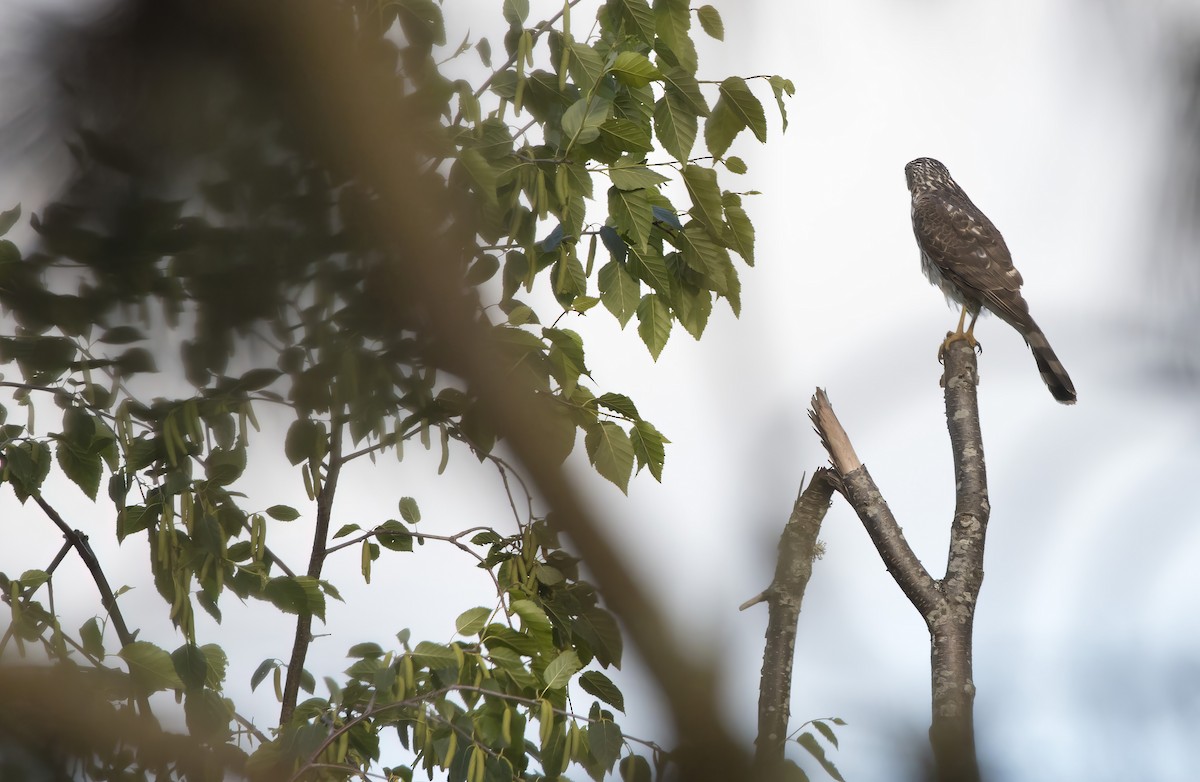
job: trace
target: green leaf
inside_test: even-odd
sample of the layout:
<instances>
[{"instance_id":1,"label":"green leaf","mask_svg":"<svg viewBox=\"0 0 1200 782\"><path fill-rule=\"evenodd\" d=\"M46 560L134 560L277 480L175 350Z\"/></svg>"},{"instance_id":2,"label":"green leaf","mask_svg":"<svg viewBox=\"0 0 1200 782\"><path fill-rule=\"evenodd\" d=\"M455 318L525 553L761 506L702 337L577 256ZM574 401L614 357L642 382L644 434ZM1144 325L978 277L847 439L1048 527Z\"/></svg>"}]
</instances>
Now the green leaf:
<instances>
[{"instance_id":1,"label":"green leaf","mask_svg":"<svg viewBox=\"0 0 1200 782\"><path fill-rule=\"evenodd\" d=\"M623 328L634 314L641 295L640 284L629 272L625 265L615 260L611 260L598 272L598 283L601 294L600 298L605 307L613 314Z\"/></svg>"},{"instance_id":2,"label":"green leaf","mask_svg":"<svg viewBox=\"0 0 1200 782\"><path fill-rule=\"evenodd\" d=\"M572 78L580 89L585 92L590 91L593 86L599 83L605 72L604 61L600 54L590 46L576 42L570 42L571 59L568 68Z\"/></svg>"},{"instance_id":3,"label":"green leaf","mask_svg":"<svg viewBox=\"0 0 1200 782\"><path fill-rule=\"evenodd\" d=\"M353 532L358 531L362 528L357 524L345 524L337 530L337 532L333 535L333 539L338 539Z\"/></svg>"},{"instance_id":4,"label":"green leaf","mask_svg":"<svg viewBox=\"0 0 1200 782\"><path fill-rule=\"evenodd\" d=\"M20 217L22 207L18 204L10 209L0 213L0 236L6 235Z\"/></svg>"},{"instance_id":5,"label":"green leaf","mask_svg":"<svg viewBox=\"0 0 1200 782\"><path fill-rule=\"evenodd\" d=\"M461 635L465 636L469 636L477 634L483 629L492 613L492 609L484 607L477 607L468 610L459 615L456 621L456 632Z\"/></svg>"},{"instance_id":6,"label":"green leaf","mask_svg":"<svg viewBox=\"0 0 1200 782\"><path fill-rule=\"evenodd\" d=\"M593 96L578 99L563 113L561 124L563 134L570 144L586 144L598 138L600 134L600 128L608 118L613 104L609 100Z\"/></svg>"},{"instance_id":7,"label":"green leaf","mask_svg":"<svg viewBox=\"0 0 1200 782\"><path fill-rule=\"evenodd\" d=\"M373 659L383 657L384 651L378 643L374 642L363 642L354 645L347 651L347 657L354 658L364 658Z\"/></svg>"},{"instance_id":8,"label":"green leaf","mask_svg":"<svg viewBox=\"0 0 1200 782\"><path fill-rule=\"evenodd\" d=\"M506 21L512 26L519 26L523 24L528 17L530 10L529 0L504 0L503 7L503 15Z\"/></svg>"},{"instance_id":9,"label":"green leaf","mask_svg":"<svg viewBox=\"0 0 1200 782\"><path fill-rule=\"evenodd\" d=\"M82 452L71 443L59 440L55 451L57 461L64 474L82 490L93 502L97 496L102 470L101 459L99 455Z\"/></svg>"},{"instance_id":10,"label":"green leaf","mask_svg":"<svg viewBox=\"0 0 1200 782\"><path fill-rule=\"evenodd\" d=\"M705 125L705 139L711 154L717 157L723 156L734 139L742 129L749 127L759 141L766 142L767 132L765 115L761 104L741 77L729 77L722 82L719 89L719 99Z\"/></svg>"},{"instance_id":11,"label":"green leaf","mask_svg":"<svg viewBox=\"0 0 1200 782\"><path fill-rule=\"evenodd\" d=\"M596 403L632 420L639 420L640 416L633 401L628 396L614 393L605 393L595 399Z\"/></svg>"},{"instance_id":12,"label":"green leaf","mask_svg":"<svg viewBox=\"0 0 1200 782\"><path fill-rule=\"evenodd\" d=\"M681 67L671 65L661 66L665 88L665 95L674 98L678 109L693 116L707 116L711 113L708 104L694 75Z\"/></svg>"},{"instance_id":13,"label":"green leaf","mask_svg":"<svg viewBox=\"0 0 1200 782\"><path fill-rule=\"evenodd\" d=\"M81 626L79 633L84 651L89 655L98 660L103 661L105 654L102 631L97 617L93 617Z\"/></svg>"},{"instance_id":14,"label":"green leaf","mask_svg":"<svg viewBox=\"0 0 1200 782\"><path fill-rule=\"evenodd\" d=\"M665 182L669 181L668 177L662 175L643 165L623 165L619 163L608 170L614 186L622 190L630 191L653 187Z\"/></svg>"},{"instance_id":15,"label":"green leaf","mask_svg":"<svg viewBox=\"0 0 1200 782\"><path fill-rule=\"evenodd\" d=\"M684 182L693 203L691 214L705 226L713 239L719 241L724 227L723 208L720 189L717 183L717 175L714 169L693 164L684 167L682 174Z\"/></svg>"},{"instance_id":16,"label":"green leaf","mask_svg":"<svg viewBox=\"0 0 1200 782\"><path fill-rule=\"evenodd\" d=\"M413 537L410 531L401 523L395 520L389 520L375 528L375 536L381 546L393 551L408 552L413 551Z\"/></svg>"},{"instance_id":17,"label":"green leaf","mask_svg":"<svg viewBox=\"0 0 1200 782\"><path fill-rule=\"evenodd\" d=\"M310 613L324 621L325 597L316 579L308 576L270 578L263 590L263 596L278 608L286 613L297 614Z\"/></svg>"},{"instance_id":18,"label":"green leaf","mask_svg":"<svg viewBox=\"0 0 1200 782\"><path fill-rule=\"evenodd\" d=\"M132 326L120 326L105 330L98 339L99 342L110 344L126 344L138 341L144 340L145 336L140 330Z\"/></svg>"},{"instance_id":19,"label":"green leaf","mask_svg":"<svg viewBox=\"0 0 1200 782\"><path fill-rule=\"evenodd\" d=\"M522 626L522 631L531 636L536 637L549 638L552 628L551 623L544 610L531 600L525 599L513 600L510 606L511 611L521 618Z\"/></svg>"},{"instance_id":20,"label":"green leaf","mask_svg":"<svg viewBox=\"0 0 1200 782\"><path fill-rule=\"evenodd\" d=\"M795 94L795 87L791 80L776 75L770 77L768 81L772 89L781 115L782 125L782 129L786 131L788 124L788 118L784 100L785 93L789 98Z\"/></svg>"},{"instance_id":21,"label":"green leaf","mask_svg":"<svg viewBox=\"0 0 1200 782\"><path fill-rule=\"evenodd\" d=\"M668 306L659 294L651 293L643 297L637 308L637 315L639 320L638 333L656 361L670 336L672 320Z\"/></svg>"},{"instance_id":22,"label":"green leaf","mask_svg":"<svg viewBox=\"0 0 1200 782\"><path fill-rule=\"evenodd\" d=\"M827 758L823 748L819 744L816 739L811 733L805 732L798 737L796 741L801 746L819 763L829 776L838 782L845 782L843 777L833 763Z\"/></svg>"},{"instance_id":23,"label":"green leaf","mask_svg":"<svg viewBox=\"0 0 1200 782\"><path fill-rule=\"evenodd\" d=\"M811 724L819 732L836 748L839 746L837 737L832 729L822 720L813 720Z\"/></svg>"},{"instance_id":24,"label":"green leaf","mask_svg":"<svg viewBox=\"0 0 1200 782\"><path fill-rule=\"evenodd\" d=\"M624 700L623 695L617 686L606 676L602 673L597 671L587 671L580 676L579 683L582 689L624 713Z\"/></svg>"},{"instance_id":25,"label":"green leaf","mask_svg":"<svg viewBox=\"0 0 1200 782\"><path fill-rule=\"evenodd\" d=\"M725 235L725 244L739 254L749 266L753 266L754 260L755 229L747 214L741 205L740 197L732 194L726 194L723 198L727 228Z\"/></svg>"},{"instance_id":26,"label":"green leaf","mask_svg":"<svg viewBox=\"0 0 1200 782\"><path fill-rule=\"evenodd\" d=\"M608 209L618 230L634 242L634 246L644 252L650 239L650 230L654 223L654 216L650 208L650 202L644 190L624 191L617 187L609 187L608 192Z\"/></svg>"},{"instance_id":27,"label":"green leaf","mask_svg":"<svg viewBox=\"0 0 1200 782\"><path fill-rule=\"evenodd\" d=\"M401 498L399 502L399 511L403 520L409 523L415 524L421 520L421 514L417 503L414 498L405 496Z\"/></svg>"},{"instance_id":28,"label":"green leaf","mask_svg":"<svg viewBox=\"0 0 1200 782\"><path fill-rule=\"evenodd\" d=\"M662 74L643 53L627 50L619 53L609 70L623 83L638 87L646 85L650 82L662 79Z\"/></svg>"},{"instance_id":29,"label":"green leaf","mask_svg":"<svg viewBox=\"0 0 1200 782\"><path fill-rule=\"evenodd\" d=\"M655 133L666 151L679 162L684 162L689 158L698 130L697 114L683 109L681 100L669 92L656 102L653 117Z\"/></svg>"},{"instance_id":30,"label":"green leaf","mask_svg":"<svg viewBox=\"0 0 1200 782\"><path fill-rule=\"evenodd\" d=\"M448 646L427 641L420 641L413 650L414 662L421 666L434 670L441 668L457 667L457 657L452 649Z\"/></svg>"},{"instance_id":31,"label":"green leaf","mask_svg":"<svg viewBox=\"0 0 1200 782\"><path fill-rule=\"evenodd\" d=\"M649 123L643 124L624 118L616 117L610 117L600 127L602 142L617 150L638 154L644 154L650 152L653 148L653 142L650 134Z\"/></svg>"},{"instance_id":32,"label":"green leaf","mask_svg":"<svg viewBox=\"0 0 1200 782\"><path fill-rule=\"evenodd\" d=\"M714 39L724 41L724 27L719 13L716 8L710 5L701 6L697 11L698 20L704 32Z\"/></svg>"},{"instance_id":33,"label":"green leaf","mask_svg":"<svg viewBox=\"0 0 1200 782\"><path fill-rule=\"evenodd\" d=\"M220 646L211 643L202 645L200 648L204 655L207 663L207 672L205 684L209 689L220 690L224 681L228 664L228 657Z\"/></svg>"},{"instance_id":34,"label":"green leaf","mask_svg":"<svg viewBox=\"0 0 1200 782\"><path fill-rule=\"evenodd\" d=\"M602 719L590 722L587 729L588 744L591 754L605 770L609 770L619 757L624 744L624 738L619 727L610 720Z\"/></svg>"},{"instance_id":35,"label":"green leaf","mask_svg":"<svg viewBox=\"0 0 1200 782\"><path fill-rule=\"evenodd\" d=\"M651 423L638 419L630 430L630 439L637 461L638 472L644 467L648 467L652 476L661 483L662 478L662 470L665 459L664 437Z\"/></svg>"},{"instance_id":36,"label":"green leaf","mask_svg":"<svg viewBox=\"0 0 1200 782\"><path fill-rule=\"evenodd\" d=\"M626 493L633 466L634 456L632 446L626 433L617 423L609 421L598 421L588 426L585 437L585 446L590 460L600 475L609 480Z\"/></svg>"},{"instance_id":37,"label":"green leaf","mask_svg":"<svg viewBox=\"0 0 1200 782\"><path fill-rule=\"evenodd\" d=\"M730 293L730 281L731 271L736 281L736 274L727 250L712 239L707 229L698 223L689 223L684 232L679 235L683 260L691 268L704 277L705 286L723 295Z\"/></svg>"},{"instance_id":38,"label":"green leaf","mask_svg":"<svg viewBox=\"0 0 1200 782\"><path fill-rule=\"evenodd\" d=\"M736 156L729 156L724 161L726 168L732 173L740 175L747 173L748 168L743 159Z\"/></svg>"},{"instance_id":39,"label":"green leaf","mask_svg":"<svg viewBox=\"0 0 1200 782\"><path fill-rule=\"evenodd\" d=\"M208 663L204 653L196 644L186 643L178 648L170 655L175 671L187 690L199 689L204 687L208 672Z\"/></svg>"},{"instance_id":40,"label":"green leaf","mask_svg":"<svg viewBox=\"0 0 1200 782\"><path fill-rule=\"evenodd\" d=\"M273 659L265 659L260 664L251 677L250 682L252 693L256 688L271 672L279 667L280 661Z\"/></svg>"},{"instance_id":41,"label":"green leaf","mask_svg":"<svg viewBox=\"0 0 1200 782\"><path fill-rule=\"evenodd\" d=\"M299 518L300 514L298 510L286 505L279 504L269 507L265 512L272 518L279 521L291 521Z\"/></svg>"},{"instance_id":42,"label":"green leaf","mask_svg":"<svg viewBox=\"0 0 1200 782\"><path fill-rule=\"evenodd\" d=\"M495 203L498 180L496 171L477 148L465 148L460 152L458 161L469 177L473 181L480 196L488 203Z\"/></svg>"},{"instance_id":43,"label":"green leaf","mask_svg":"<svg viewBox=\"0 0 1200 782\"><path fill-rule=\"evenodd\" d=\"M629 755L620 761L619 769L622 782L652 782L651 768L648 762L644 757L636 755Z\"/></svg>"},{"instance_id":44,"label":"green leaf","mask_svg":"<svg viewBox=\"0 0 1200 782\"><path fill-rule=\"evenodd\" d=\"M665 260L656 248L649 248L644 252L635 247L631 247L629 260L627 267L656 291L663 294L669 294L671 289L671 275Z\"/></svg>"},{"instance_id":45,"label":"green leaf","mask_svg":"<svg viewBox=\"0 0 1200 782\"><path fill-rule=\"evenodd\" d=\"M298 419L290 425L285 438L285 454L291 464L296 465L311 459L321 460L324 456L328 449L325 428L321 423L306 419Z\"/></svg>"},{"instance_id":46,"label":"green leaf","mask_svg":"<svg viewBox=\"0 0 1200 782\"><path fill-rule=\"evenodd\" d=\"M570 622L572 631L584 639L601 665L605 667L611 666L620 667L623 650L623 642L619 627L613 615L604 609L594 605Z\"/></svg>"},{"instance_id":47,"label":"green leaf","mask_svg":"<svg viewBox=\"0 0 1200 782\"><path fill-rule=\"evenodd\" d=\"M542 675L542 680L547 690L557 690L566 687L573 675L580 670L582 666L575 650L565 650L549 663Z\"/></svg>"},{"instance_id":48,"label":"green leaf","mask_svg":"<svg viewBox=\"0 0 1200 782\"><path fill-rule=\"evenodd\" d=\"M642 42L648 45L653 43L655 35L655 19L647 0L609 0L609 6L615 8L626 25L626 32L638 37Z\"/></svg>"},{"instance_id":49,"label":"green leaf","mask_svg":"<svg viewBox=\"0 0 1200 782\"><path fill-rule=\"evenodd\" d=\"M183 688L183 684L176 671L171 656L165 651L151 643L142 641L135 641L125 646L118 654L126 663L131 676L143 692L154 692L162 690Z\"/></svg>"},{"instance_id":50,"label":"green leaf","mask_svg":"<svg viewBox=\"0 0 1200 782\"><path fill-rule=\"evenodd\" d=\"M190 735L194 740L220 744L232 735L228 726L233 718L232 709L228 701L212 690L197 689L187 692L184 703L185 722Z\"/></svg>"}]
</instances>

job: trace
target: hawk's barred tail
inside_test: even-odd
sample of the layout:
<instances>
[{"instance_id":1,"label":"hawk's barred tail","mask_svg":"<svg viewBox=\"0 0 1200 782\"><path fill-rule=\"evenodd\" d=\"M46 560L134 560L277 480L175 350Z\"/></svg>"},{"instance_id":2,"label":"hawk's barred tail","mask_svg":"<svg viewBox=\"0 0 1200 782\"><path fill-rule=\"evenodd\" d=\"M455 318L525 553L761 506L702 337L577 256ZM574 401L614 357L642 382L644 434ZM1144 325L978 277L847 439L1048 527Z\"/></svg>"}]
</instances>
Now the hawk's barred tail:
<instances>
[{"instance_id":1,"label":"hawk's barred tail","mask_svg":"<svg viewBox=\"0 0 1200 782\"><path fill-rule=\"evenodd\" d=\"M1052 349L1042 331L1030 321L1028 328L1021 331L1030 348L1043 380L1056 400L1065 404L1074 404L1076 400L1076 392L1070 377Z\"/></svg>"}]
</instances>

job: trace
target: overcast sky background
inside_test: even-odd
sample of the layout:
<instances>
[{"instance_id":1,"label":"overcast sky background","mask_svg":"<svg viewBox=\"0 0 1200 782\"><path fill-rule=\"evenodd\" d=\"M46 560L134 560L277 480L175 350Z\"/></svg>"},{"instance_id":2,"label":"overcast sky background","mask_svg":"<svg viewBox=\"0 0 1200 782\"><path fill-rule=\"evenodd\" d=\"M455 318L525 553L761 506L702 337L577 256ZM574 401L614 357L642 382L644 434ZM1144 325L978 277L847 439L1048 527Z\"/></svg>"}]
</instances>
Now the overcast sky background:
<instances>
[{"instance_id":1,"label":"overcast sky background","mask_svg":"<svg viewBox=\"0 0 1200 782\"><path fill-rule=\"evenodd\" d=\"M937 156L1006 235L1032 311L1076 383L1080 401L1073 409L1053 402L1019 336L996 318L981 320L980 400L992 505L985 579L976 621L977 732L990 780L1191 780L1200 757L1200 635L1197 631L1197 387L1162 369L1187 362L1172 353L1177 322L1191 326L1198 298L1172 270L1195 267L1195 248L1168 218L1189 212L1170 176L1186 158L1181 140L1183 57L1200 43L1200 3L1068 0L957 3L905 0L785 3L715 3L725 17L726 43L701 43L701 77L780 73L796 82L785 135L765 83L755 83L772 125L766 148L745 137L732 148L751 168L743 178L721 173L725 188L763 191L748 202L758 233L757 268L743 270L743 315L739 321L720 303L700 344L677 328L658 362L603 310L564 324L583 333L597 387L627 393L671 441L662 486L645 474L633 479L628 498L598 478L585 484L633 567L653 584L688 644L722 660L730 723L752 741L766 607L736 610L771 579L775 545L801 478L827 461L805 415L814 386L823 387L918 554L936 577L942 575L955 494L935 350L957 316L920 274L902 166L916 156ZM897 764L923 743L929 717L929 652L925 626L887 574L856 517L836 498L821 535L828 549L808 588L798 638L792 722L835 715L846 720L834 760L852 782L897 779ZM393 632L408 625L417 639L450 640L454 615L487 600L490 584L462 555L431 542L419 555L384 557L369 590L362 588L356 549L330 564L350 607L331 606L328 636L313 644L308 667L319 677L345 667L344 649L363 639L394 645ZM435 480L437 458L410 447L402 464L385 459L345 475L334 527L394 517L399 496L417 497L429 532L449 533L479 523L510 524L498 477L462 452L451 458L450 480ZM269 687L248 696L249 675L262 659L290 653L291 624L226 596L224 625L200 622L200 640L220 642L231 653L230 688L240 709L271 725L278 710ZM0 493L0 569L11 574L47 563L60 544L47 521ZM115 546L108 506L91 507L73 487L61 491L63 515L87 533L109 572L141 576L148 552L140 539ZM54 187L55 155L44 146L0 175L1 208L19 200L35 212ZM36 104L39 74L13 75L23 51L20 12L4 18L4 111ZM622 678L630 713L620 724L635 736L663 737L663 718L631 658ZM72 559L56 579L58 608L74 628L100 609L82 567ZM498 30L499 0L445 3L450 43ZM299 475L257 463L248 475L249 509L304 496ZM143 585L121 599L149 637L169 649L179 644L153 586ZM302 521L291 536L277 530L269 543L292 563L308 556ZM561 4L534 0L531 20L549 17ZM263 412L264 441L288 422ZM576 36L586 28L587 2L574 11Z\"/></svg>"}]
</instances>

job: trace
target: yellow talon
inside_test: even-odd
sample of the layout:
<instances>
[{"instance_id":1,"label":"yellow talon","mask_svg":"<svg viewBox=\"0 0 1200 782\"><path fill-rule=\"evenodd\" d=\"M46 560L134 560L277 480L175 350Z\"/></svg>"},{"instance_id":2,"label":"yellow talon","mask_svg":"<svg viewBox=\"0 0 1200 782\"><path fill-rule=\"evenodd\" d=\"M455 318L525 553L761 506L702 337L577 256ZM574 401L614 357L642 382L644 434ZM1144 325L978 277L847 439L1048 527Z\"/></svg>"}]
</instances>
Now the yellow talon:
<instances>
[{"instance_id":1,"label":"yellow talon","mask_svg":"<svg viewBox=\"0 0 1200 782\"><path fill-rule=\"evenodd\" d=\"M949 346L956 341L966 341L969 346L982 353L982 347L973 335L973 330L980 311L975 312L964 333L964 327L968 310L964 305L955 331L947 333L946 338L940 346L938 352L938 361L944 363L944 357Z\"/></svg>"}]
</instances>

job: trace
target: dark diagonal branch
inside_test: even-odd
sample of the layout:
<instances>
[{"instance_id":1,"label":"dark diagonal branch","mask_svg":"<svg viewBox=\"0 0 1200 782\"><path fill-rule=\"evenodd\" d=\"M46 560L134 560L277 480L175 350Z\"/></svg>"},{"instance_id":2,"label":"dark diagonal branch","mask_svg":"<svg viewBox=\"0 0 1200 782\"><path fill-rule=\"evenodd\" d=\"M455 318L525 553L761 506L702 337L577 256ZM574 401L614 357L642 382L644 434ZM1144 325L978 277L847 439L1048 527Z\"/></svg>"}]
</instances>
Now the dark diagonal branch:
<instances>
[{"instance_id":1,"label":"dark diagonal branch","mask_svg":"<svg viewBox=\"0 0 1200 782\"><path fill-rule=\"evenodd\" d=\"M791 680L798 620L806 586L812 574L813 563L817 555L817 539L835 487L831 470L820 468L799 495L781 537L775 574L772 583L760 597L745 604L743 608L761 601L767 602L769 611L760 687L756 749L754 760L755 778L766 779L782 765L790 712Z\"/></svg>"},{"instance_id":2,"label":"dark diagonal branch","mask_svg":"<svg viewBox=\"0 0 1200 782\"><path fill-rule=\"evenodd\" d=\"M67 524L60 514L38 493L33 493L32 498L35 502L62 533L65 539L76 552L88 570L100 594L102 604L111 621L122 648L134 642L135 637L129 630L111 587L100 563L89 543L86 535ZM143 694L138 696L138 705L141 713L147 720L154 720L147 697Z\"/></svg>"},{"instance_id":3,"label":"dark diagonal branch","mask_svg":"<svg viewBox=\"0 0 1200 782\"><path fill-rule=\"evenodd\" d=\"M307 576L316 579L320 577L325 559L328 553L327 546L332 508L342 464L342 441L344 422L335 419L332 424L327 472L317 494L317 512ZM280 724L285 725L289 722L297 702L308 648L312 641L312 613L304 609L298 617L292 652L288 665L280 716Z\"/></svg>"},{"instance_id":4,"label":"dark diagonal branch","mask_svg":"<svg viewBox=\"0 0 1200 782\"><path fill-rule=\"evenodd\" d=\"M859 461L824 392L818 388L812 399L810 417L832 461L841 492L856 512L889 571L905 594L924 615L930 612L940 599L937 583L922 565L904 537L901 528L864 465Z\"/></svg>"}]
</instances>

